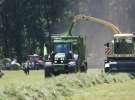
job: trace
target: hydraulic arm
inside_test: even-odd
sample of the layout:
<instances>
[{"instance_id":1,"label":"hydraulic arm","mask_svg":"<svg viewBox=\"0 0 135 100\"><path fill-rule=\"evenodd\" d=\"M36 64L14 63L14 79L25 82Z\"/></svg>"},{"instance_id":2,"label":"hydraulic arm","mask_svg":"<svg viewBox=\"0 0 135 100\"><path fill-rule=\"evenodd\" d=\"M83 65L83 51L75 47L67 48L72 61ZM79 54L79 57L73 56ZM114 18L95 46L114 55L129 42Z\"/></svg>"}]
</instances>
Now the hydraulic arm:
<instances>
[{"instance_id":1,"label":"hydraulic arm","mask_svg":"<svg viewBox=\"0 0 135 100\"><path fill-rule=\"evenodd\" d=\"M75 16L71 25L69 29L68 35L71 36L72 36L72 30L75 24L81 21L90 21L98 23L104 25L106 27L111 29L114 34L122 34L122 33L119 29L118 27L117 27L113 24L107 21L97 18L89 16L82 15L79 15Z\"/></svg>"}]
</instances>

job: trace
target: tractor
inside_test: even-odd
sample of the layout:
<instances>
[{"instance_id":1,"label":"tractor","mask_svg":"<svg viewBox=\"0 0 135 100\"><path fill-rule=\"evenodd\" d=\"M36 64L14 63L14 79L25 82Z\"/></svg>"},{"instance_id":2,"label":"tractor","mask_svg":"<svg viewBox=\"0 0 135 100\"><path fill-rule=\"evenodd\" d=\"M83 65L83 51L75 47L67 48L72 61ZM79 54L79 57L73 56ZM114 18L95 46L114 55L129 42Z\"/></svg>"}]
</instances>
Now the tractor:
<instances>
[{"instance_id":1,"label":"tractor","mask_svg":"<svg viewBox=\"0 0 135 100\"><path fill-rule=\"evenodd\" d=\"M74 73L79 71L84 72L88 71L87 70L87 64L85 56L85 48L84 41L83 37L79 36L73 36L66 33L64 34L55 34L51 36L51 43L50 41L51 49L51 53L47 54L46 55L45 65L44 69L45 73L45 76L48 76L57 75L61 73ZM43 48L46 49L46 47ZM43 50L46 51L48 50Z\"/></svg>"}]
</instances>

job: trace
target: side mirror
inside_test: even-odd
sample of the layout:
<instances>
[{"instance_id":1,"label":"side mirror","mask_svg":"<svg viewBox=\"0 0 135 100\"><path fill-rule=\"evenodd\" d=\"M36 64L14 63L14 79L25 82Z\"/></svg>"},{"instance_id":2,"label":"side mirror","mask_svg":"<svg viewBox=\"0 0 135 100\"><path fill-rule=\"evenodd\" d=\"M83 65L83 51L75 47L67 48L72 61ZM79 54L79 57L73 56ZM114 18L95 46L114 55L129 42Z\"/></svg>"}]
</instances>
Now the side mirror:
<instances>
[{"instance_id":1,"label":"side mirror","mask_svg":"<svg viewBox=\"0 0 135 100\"><path fill-rule=\"evenodd\" d=\"M107 44L104 44L104 46L109 47L109 43L105 43Z\"/></svg>"}]
</instances>

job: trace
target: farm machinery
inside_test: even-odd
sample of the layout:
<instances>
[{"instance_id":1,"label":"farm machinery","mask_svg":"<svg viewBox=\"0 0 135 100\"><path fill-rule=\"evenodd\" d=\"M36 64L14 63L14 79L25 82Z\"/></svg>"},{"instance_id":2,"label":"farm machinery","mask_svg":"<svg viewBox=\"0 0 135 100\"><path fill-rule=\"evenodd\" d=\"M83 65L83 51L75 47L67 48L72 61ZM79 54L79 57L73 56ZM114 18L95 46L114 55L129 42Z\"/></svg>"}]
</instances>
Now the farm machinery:
<instances>
[{"instance_id":1,"label":"farm machinery","mask_svg":"<svg viewBox=\"0 0 135 100\"><path fill-rule=\"evenodd\" d=\"M74 23L76 23L80 21L91 21L102 25L112 30L113 35L113 39L112 41L105 44L105 52L106 58L104 62L104 68L105 72L116 71L135 71L135 35L132 33L124 33L120 31L118 27L111 23L107 21L97 18L89 16L81 15L77 15L79 16L75 16L74 21L74 22L71 26L70 31L72 31L72 27L74 26Z\"/></svg>"},{"instance_id":2,"label":"farm machinery","mask_svg":"<svg viewBox=\"0 0 135 100\"><path fill-rule=\"evenodd\" d=\"M56 72L60 72L64 73L71 72L76 72L79 70L85 72L87 71L87 63L85 55L85 49L84 38L79 36L73 36L72 34L72 30L75 24L81 21L90 21L101 24L102 25L112 30L113 35L113 39L112 41L105 44L105 50L106 58L104 62L104 68L105 72L116 71L131 71L135 70L135 35L132 33L122 33L119 29L118 27L117 27L113 24L107 21L97 18L89 16L82 15L78 15L76 16L75 16L73 21L70 27L69 32L66 33L61 35L60 34L58 35L51 36L52 52L53 53L48 55L50 55L50 57L45 63L45 76L48 76ZM69 55L72 55L72 57L68 58Z\"/></svg>"},{"instance_id":3,"label":"farm machinery","mask_svg":"<svg viewBox=\"0 0 135 100\"><path fill-rule=\"evenodd\" d=\"M125 72L129 71L132 72L130 71L135 71L135 35L131 33L127 33L123 34L115 34L112 41L104 45L106 46L105 52L106 56L105 65L105 72L118 71L127 71Z\"/></svg>"},{"instance_id":4,"label":"farm machinery","mask_svg":"<svg viewBox=\"0 0 135 100\"><path fill-rule=\"evenodd\" d=\"M47 51L48 51L46 46L45 45L44 50L46 53L45 55L46 57L44 70L45 72L45 76L58 75L56 74L65 73L74 73L79 71L82 72L86 72L87 70L87 63L85 53L85 41L84 37L80 36L73 36L71 33L71 29L74 27L71 27L69 32L61 34L53 34L51 37L50 46L51 44L51 53L47 53Z\"/></svg>"},{"instance_id":5,"label":"farm machinery","mask_svg":"<svg viewBox=\"0 0 135 100\"><path fill-rule=\"evenodd\" d=\"M48 54L48 58L45 62L45 76L49 76L61 73L69 73L76 72L80 70L80 71L85 72L87 71L87 64L85 58L85 48L83 40L83 38L79 36L73 36L67 35L69 36L61 35L55 35L51 36L51 41L52 47L51 52L52 53Z\"/></svg>"}]
</instances>

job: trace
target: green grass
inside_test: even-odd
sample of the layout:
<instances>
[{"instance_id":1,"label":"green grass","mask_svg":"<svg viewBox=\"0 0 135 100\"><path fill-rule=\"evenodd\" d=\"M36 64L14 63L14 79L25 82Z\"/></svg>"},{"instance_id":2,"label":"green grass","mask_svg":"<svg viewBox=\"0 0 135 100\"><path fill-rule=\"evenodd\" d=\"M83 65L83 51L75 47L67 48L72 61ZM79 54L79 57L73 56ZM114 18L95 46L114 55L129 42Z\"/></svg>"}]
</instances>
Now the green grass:
<instances>
[{"instance_id":1,"label":"green grass","mask_svg":"<svg viewBox=\"0 0 135 100\"><path fill-rule=\"evenodd\" d=\"M135 85L134 87L135 81L133 80L131 81L126 82L122 83L109 84L105 84L99 85L92 87L79 89L73 96L67 97L67 100L134 100L135 96Z\"/></svg>"},{"instance_id":2,"label":"green grass","mask_svg":"<svg viewBox=\"0 0 135 100\"><path fill-rule=\"evenodd\" d=\"M110 74L106 74L99 71L98 73L96 72L88 72L87 74L81 73L65 75L61 75L57 77L48 78L44 78L44 72L42 71L32 71L29 76L25 75L22 71L6 71L4 77L0 79L0 100L134 100L135 94L134 96L135 90L135 85L134 87L135 82L134 77L127 74L120 74L122 73L112 75Z\"/></svg>"},{"instance_id":3,"label":"green grass","mask_svg":"<svg viewBox=\"0 0 135 100\"><path fill-rule=\"evenodd\" d=\"M44 77L44 72L42 71L32 71L31 70L30 75L26 75L22 72L24 71L5 71L4 74L5 74L1 80L0 78L0 88L2 88L6 86L8 86L12 84L16 85L21 84L19 85L26 84L34 85L38 83L39 83L39 80L42 84L45 80Z\"/></svg>"}]
</instances>

